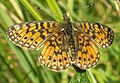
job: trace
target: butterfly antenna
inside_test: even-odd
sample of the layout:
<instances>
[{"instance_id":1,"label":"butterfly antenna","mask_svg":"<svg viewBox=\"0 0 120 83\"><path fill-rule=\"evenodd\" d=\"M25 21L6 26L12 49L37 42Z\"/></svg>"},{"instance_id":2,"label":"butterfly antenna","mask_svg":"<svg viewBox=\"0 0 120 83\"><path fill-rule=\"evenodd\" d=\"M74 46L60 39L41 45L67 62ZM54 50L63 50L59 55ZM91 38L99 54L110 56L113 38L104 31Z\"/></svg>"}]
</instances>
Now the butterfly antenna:
<instances>
[{"instance_id":1,"label":"butterfly antenna","mask_svg":"<svg viewBox=\"0 0 120 83\"><path fill-rule=\"evenodd\" d=\"M93 6L93 3L89 3L89 4L85 6L87 7L84 7L84 9L89 8ZM81 9L78 10L73 13L78 13Z\"/></svg>"}]
</instances>

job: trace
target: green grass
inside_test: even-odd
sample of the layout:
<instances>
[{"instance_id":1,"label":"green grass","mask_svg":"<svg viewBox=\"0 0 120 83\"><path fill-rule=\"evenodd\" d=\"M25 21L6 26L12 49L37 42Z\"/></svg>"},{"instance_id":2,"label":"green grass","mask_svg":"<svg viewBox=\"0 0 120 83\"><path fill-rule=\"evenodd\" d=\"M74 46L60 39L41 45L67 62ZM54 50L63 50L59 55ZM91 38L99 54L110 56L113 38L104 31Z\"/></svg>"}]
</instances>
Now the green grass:
<instances>
[{"instance_id":1,"label":"green grass","mask_svg":"<svg viewBox=\"0 0 120 83\"><path fill-rule=\"evenodd\" d=\"M10 0L12 1L5 0L1 0L0 3L0 67L0 83L6 83L10 82L17 83L30 83L28 82L37 83L57 83L66 83L70 82L73 83L78 82L97 83L95 82L104 83L115 83L119 82L120 78L120 61L120 10L120 4L119 0L67 0L17 0ZM39 51L30 51L27 49L21 48L11 43L6 35L6 31L8 27L14 24L28 21L41 20L51 20L62 21L62 16L65 12L69 13L73 22L76 21L89 21L104 24L110 27L114 30L115 35L114 42L109 48L105 49L100 48L99 50L101 55L101 57L99 63L96 67L92 68L86 72L79 72L75 70L72 66L70 67L66 70L62 72L55 72L51 71L46 68L41 67L40 63L39 63L37 58L40 54ZM39 6L39 9L35 8Z\"/></svg>"}]
</instances>

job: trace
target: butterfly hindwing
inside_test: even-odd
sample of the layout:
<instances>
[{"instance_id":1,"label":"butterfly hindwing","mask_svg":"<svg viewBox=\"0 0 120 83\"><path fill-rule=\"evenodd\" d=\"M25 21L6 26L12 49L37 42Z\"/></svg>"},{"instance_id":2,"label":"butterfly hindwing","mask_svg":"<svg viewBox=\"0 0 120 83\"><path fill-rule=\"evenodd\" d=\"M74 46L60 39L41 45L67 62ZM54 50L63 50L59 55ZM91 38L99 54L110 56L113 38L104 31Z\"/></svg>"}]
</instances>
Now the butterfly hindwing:
<instances>
[{"instance_id":1,"label":"butterfly hindwing","mask_svg":"<svg viewBox=\"0 0 120 83\"><path fill-rule=\"evenodd\" d=\"M77 56L74 64L81 69L85 69L84 70L96 65L98 63L99 59L99 53L96 47L92 41L91 39L81 32L79 32L78 31L76 40L77 44L76 42L77 46L76 44L77 48L76 46L76 52Z\"/></svg>"},{"instance_id":2,"label":"butterfly hindwing","mask_svg":"<svg viewBox=\"0 0 120 83\"><path fill-rule=\"evenodd\" d=\"M41 64L41 65L46 66L48 66L49 69L56 71L64 70L65 69L71 65L71 56L69 56L68 51L67 40L65 36L62 34L64 33L58 32L56 33L52 36L51 37L51 38L47 40L47 41L40 50L41 50L40 56L38 57L39 61Z\"/></svg>"}]
</instances>

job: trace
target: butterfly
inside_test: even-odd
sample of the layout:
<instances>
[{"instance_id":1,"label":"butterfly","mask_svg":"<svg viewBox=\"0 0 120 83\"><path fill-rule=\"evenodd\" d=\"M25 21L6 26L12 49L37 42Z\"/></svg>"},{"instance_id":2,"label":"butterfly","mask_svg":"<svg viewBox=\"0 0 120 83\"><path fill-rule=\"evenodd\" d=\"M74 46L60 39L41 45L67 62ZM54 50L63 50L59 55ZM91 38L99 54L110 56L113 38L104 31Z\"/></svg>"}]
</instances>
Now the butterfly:
<instances>
[{"instance_id":1,"label":"butterfly","mask_svg":"<svg viewBox=\"0 0 120 83\"><path fill-rule=\"evenodd\" d=\"M70 66L74 64L75 65L79 68L83 70L89 69L90 68L94 66L98 63L100 56L97 46L99 46L103 48L107 48L109 46L113 43L114 35L114 33L112 29L107 26L103 25L98 23L81 21L73 22L70 21L70 16L69 16L66 14L64 14L63 17L63 22L49 21L38 21L28 22L17 24L10 26L7 32L7 35L12 42L17 45L21 47L25 47L30 49L33 50L40 50L40 54L38 58L38 59L42 66L47 66L49 70L50 69L54 71L59 71L64 70Z\"/></svg>"}]
</instances>

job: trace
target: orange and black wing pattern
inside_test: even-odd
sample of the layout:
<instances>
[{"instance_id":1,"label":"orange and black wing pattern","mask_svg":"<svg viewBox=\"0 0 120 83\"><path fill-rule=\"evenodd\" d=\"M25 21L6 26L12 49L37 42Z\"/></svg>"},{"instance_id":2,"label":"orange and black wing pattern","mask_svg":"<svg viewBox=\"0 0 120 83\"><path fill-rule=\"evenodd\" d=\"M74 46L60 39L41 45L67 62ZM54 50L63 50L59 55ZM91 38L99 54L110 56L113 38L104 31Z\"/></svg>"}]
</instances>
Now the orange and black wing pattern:
<instances>
[{"instance_id":1,"label":"orange and black wing pattern","mask_svg":"<svg viewBox=\"0 0 120 83\"><path fill-rule=\"evenodd\" d=\"M107 26L99 24L100 23L84 22L76 22L72 23L70 20L70 17L66 15L64 15L64 22L46 21L37 21L22 23L11 26L9 28L7 32L7 35L12 42L17 45L21 47L25 47L30 49L32 50L36 50L40 49L40 55L38 58L41 65L45 67L46 66L50 69L54 71L59 71L64 70L70 66L70 65L74 64L81 69L85 70L94 66L98 63L100 56L98 50L96 46L98 45L102 47L103 48L105 48L109 46L113 43L114 35L114 33L112 29Z\"/></svg>"},{"instance_id":2,"label":"orange and black wing pattern","mask_svg":"<svg viewBox=\"0 0 120 83\"><path fill-rule=\"evenodd\" d=\"M68 42L65 36L62 32L58 32L56 33L49 39L47 41L42 47L40 50L41 50L40 55L38 58L38 59L42 66L46 66L50 69L54 71L59 71L64 70L70 66L71 64L71 57L68 52Z\"/></svg>"},{"instance_id":3,"label":"orange and black wing pattern","mask_svg":"<svg viewBox=\"0 0 120 83\"><path fill-rule=\"evenodd\" d=\"M98 51L95 45L91 39L83 33L81 32L77 32L76 43L76 56L77 56L75 60L75 63L74 64L81 69L85 70L94 66L98 63L99 59L100 56Z\"/></svg>"},{"instance_id":4,"label":"orange and black wing pattern","mask_svg":"<svg viewBox=\"0 0 120 83\"><path fill-rule=\"evenodd\" d=\"M77 22L73 23L73 24L76 29L85 32L83 33L89 36L89 37L93 39L93 41L94 41L99 45L104 48L108 47L109 46L113 43L114 35L114 33L112 29L107 26L99 24L99 23L85 22Z\"/></svg>"},{"instance_id":5,"label":"orange and black wing pattern","mask_svg":"<svg viewBox=\"0 0 120 83\"><path fill-rule=\"evenodd\" d=\"M43 43L44 45L44 43L51 35L61 29L59 29L59 24L58 22L50 21L40 21L42 22L36 21L32 21L34 22L30 22L22 23L10 26L7 32L7 35L11 41L15 44L19 46L28 48L32 50L39 49L39 48Z\"/></svg>"}]
</instances>

